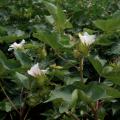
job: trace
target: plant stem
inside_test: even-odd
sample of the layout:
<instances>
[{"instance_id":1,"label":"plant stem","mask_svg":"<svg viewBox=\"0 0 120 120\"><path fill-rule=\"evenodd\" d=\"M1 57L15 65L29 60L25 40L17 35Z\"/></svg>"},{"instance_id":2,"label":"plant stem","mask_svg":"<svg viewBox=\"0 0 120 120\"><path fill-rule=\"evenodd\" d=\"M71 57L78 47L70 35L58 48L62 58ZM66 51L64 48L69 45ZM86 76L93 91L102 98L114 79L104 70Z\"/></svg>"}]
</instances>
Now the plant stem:
<instances>
[{"instance_id":1,"label":"plant stem","mask_svg":"<svg viewBox=\"0 0 120 120\"><path fill-rule=\"evenodd\" d=\"M26 113L23 119L23 120L27 120L26 119L30 110L30 108L29 108Z\"/></svg>"},{"instance_id":2,"label":"plant stem","mask_svg":"<svg viewBox=\"0 0 120 120\"><path fill-rule=\"evenodd\" d=\"M65 114L70 117L71 117L75 120L81 120L76 116L78 115L73 114L75 113L70 112L66 112Z\"/></svg>"},{"instance_id":3,"label":"plant stem","mask_svg":"<svg viewBox=\"0 0 120 120\"><path fill-rule=\"evenodd\" d=\"M97 110L96 112L95 110L94 116L94 120L98 120Z\"/></svg>"},{"instance_id":4,"label":"plant stem","mask_svg":"<svg viewBox=\"0 0 120 120\"><path fill-rule=\"evenodd\" d=\"M21 88L21 93L20 93L20 104L22 104L23 87ZM23 110L22 110L22 107L20 107L20 120L22 120L22 117L23 117ZM21 106L22 106L22 105Z\"/></svg>"},{"instance_id":5,"label":"plant stem","mask_svg":"<svg viewBox=\"0 0 120 120\"><path fill-rule=\"evenodd\" d=\"M12 114L10 112L10 116L11 120L13 120Z\"/></svg>"},{"instance_id":6,"label":"plant stem","mask_svg":"<svg viewBox=\"0 0 120 120\"><path fill-rule=\"evenodd\" d=\"M92 106L91 105L92 112L94 115L94 120L98 120L98 118L97 109Z\"/></svg>"},{"instance_id":7,"label":"plant stem","mask_svg":"<svg viewBox=\"0 0 120 120\"><path fill-rule=\"evenodd\" d=\"M4 88L3 88L1 83L0 82L0 86L4 94L14 109L16 110L19 115L20 115L20 113L17 109L15 105L7 94Z\"/></svg>"},{"instance_id":8,"label":"plant stem","mask_svg":"<svg viewBox=\"0 0 120 120\"><path fill-rule=\"evenodd\" d=\"M83 65L84 59L83 55L80 59L80 77L82 82L84 82L83 75Z\"/></svg>"}]
</instances>

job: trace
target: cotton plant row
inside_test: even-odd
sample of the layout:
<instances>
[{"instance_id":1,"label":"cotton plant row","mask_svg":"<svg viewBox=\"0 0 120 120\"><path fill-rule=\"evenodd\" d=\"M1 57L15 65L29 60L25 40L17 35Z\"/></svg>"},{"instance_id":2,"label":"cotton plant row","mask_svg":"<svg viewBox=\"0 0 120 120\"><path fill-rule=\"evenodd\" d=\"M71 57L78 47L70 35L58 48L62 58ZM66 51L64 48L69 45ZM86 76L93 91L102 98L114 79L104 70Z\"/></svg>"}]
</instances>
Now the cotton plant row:
<instances>
[{"instance_id":1,"label":"cotton plant row","mask_svg":"<svg viewBox=\"0 0 120 120\"><path fill-rule=\"evenodd\" d=\"M82 44L86 47L88 47L95 42L96 36L94 35L90 35L86 32L82 33L84 34L79 33L78 35ZM27 71L28 74L34 77L38 77L37 78L40 76L45 75L48 71L48 69L44 70L40 69L39 67L39 63L37 63L33 65L30 69L30 70ZM24 45L26 42L24 39L19 43L14 42L14 43L10 45L8 51L20 49L23 49L24 47Z\"/></svg>"}]
</instances>

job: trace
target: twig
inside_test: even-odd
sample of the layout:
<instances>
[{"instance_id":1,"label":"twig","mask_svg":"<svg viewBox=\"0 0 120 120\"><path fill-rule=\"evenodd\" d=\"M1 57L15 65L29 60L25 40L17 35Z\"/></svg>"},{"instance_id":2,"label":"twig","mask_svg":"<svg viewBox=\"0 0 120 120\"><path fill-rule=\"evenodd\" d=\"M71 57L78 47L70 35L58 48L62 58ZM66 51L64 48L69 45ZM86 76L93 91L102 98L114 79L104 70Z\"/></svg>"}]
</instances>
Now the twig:
<instances>
[{"instance_id":1,"label":"twig","mask_svg":"<svg viewBox=\"0 0 120 120\"><path fill-rule=\"evenodd\" d=\"M66 115L73 118L75 120L81 120L76 116L78 115L73 114L75 113L69 112L65 112Z\"/></svg>"},{"instance_id":2,"label":"twig","mask_svg":"<svg viewBox=\"0 0 120 120\"><path fill-rule=\"evenodd\" d=\"M55 54L61 59L66 62L68 62L67 59L66 59L59 54L57 53ZM79 67L75 66L74 66L78 71L79 69ZM73 64L71 63L71 65L75 65Z\"/></svg>"},{"instance_id":3,"label":"twig","mask_svg":"<svg viewBox=\"0 0 120 120\"><path fill-rule=\"evenodd\" d=\"M12 114L10 112L10 116L11 120L13 120Z\"/></svg>"},{"instance_id":4,"label":"twig","mask_svg":"<svg viewBox=\"0 0 120 120\"><path fill-rule=\"evenodd\" d=\"M80 60L80 73L81 81L84 82L83 75L83 67L84 57L81 57Z\"/></svg>"},{"instance_id":5,"label":"twig","mask_svg":"<svg viewBox=\"0 0 120 120\"><path fill-rule=\"evenodd\" d=\"M98 81L100 84L101 80L101 79L100 76Z\"/></svg>"},{"instance_id":6,"label":"twig","mask_svg":"<svg viewBox=\"0 0 120 120\"><path fill-rule=\"evenodd\" d=\"M30 110L30 108L29 108L26 113L23 119L24 120L26 120L28 114Z\"/></svg>"},{"instance_id":7,"label":"twig","mask_svg":"<svg viewBox=\"0 0 120 120\"><path fill-rule=\"evenodd\" d=\"M23 87L21 88L20 99L20 105L22 102L22 97L23 91ZM23 112L22 110L22 106L21 104L20 111L20 120L22 120L22 116Z\"/></svg>"},{"instance_id":8,"label":"twig","mask_svg":"<svg viewBox=\"0 0 120 120\"><path fill-rule=\"evenodd\" d=\"M4 94L12 106L17 112L20 116L20 113L17 109L15 105L7 94L3 87L2 88L2 84L0 82L0 86Z\"/></svg>"},{"instance_id":9,"label":"twig","mask_svg":"<svg viewBox=\"0 0 120 120\"><path fill-rule=\"evenodd\" d=\"M98 120L98 118L97 109L92 106L91 105L91 109L94 115L94 120Z\"/></svg>"}]
</instances>

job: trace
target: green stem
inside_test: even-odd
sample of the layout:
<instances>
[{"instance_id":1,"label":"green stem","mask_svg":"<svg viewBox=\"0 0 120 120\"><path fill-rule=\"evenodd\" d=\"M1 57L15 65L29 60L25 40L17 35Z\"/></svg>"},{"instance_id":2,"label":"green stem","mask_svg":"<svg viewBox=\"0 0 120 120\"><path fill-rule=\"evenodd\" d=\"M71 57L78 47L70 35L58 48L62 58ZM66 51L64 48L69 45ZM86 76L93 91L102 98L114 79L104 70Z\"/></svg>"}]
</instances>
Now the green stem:
<instances>
[{"instance_id":1,"label":"green stem","mask_svg":"<svg viewBox=\"0 0 120 120\"><path fill-rule=\"evenodd\" d=\"M83 67L84 57L81 57L80 60L80 77L82 82L84 82L83 75Z\"/></svg>"},{"instance_id":2,"label":"green stem","mask_svg":"<svg viewBox=\"0 0 120 120\"><path fill-rule=\"evenodd\" d=\"M75 120L81 120L76 116L78 115L71 113L73 112L65 112L66 115L73 118Z\"/></svg>"},{"instance_id":3,"label":"green stem","mask_svg":"<svg viewBox=\"0 0 120 120\"><path fill-rule=\"evenodd\" d=\"M30 110L30 108L29 108L26 113L23 119L24 120L26 120L28 114Z\"/></svg>"},{"instance_id":4,"label":"green stem","mask_svg":"<svg viewBox=\"0 0 120 120\"><path fill-rule=\"evenodd\" d=\"M97 109L95 108L91 105L91 109L94 116L94 120L98 120L98 118Z\"/></svg>"}]
</instances>

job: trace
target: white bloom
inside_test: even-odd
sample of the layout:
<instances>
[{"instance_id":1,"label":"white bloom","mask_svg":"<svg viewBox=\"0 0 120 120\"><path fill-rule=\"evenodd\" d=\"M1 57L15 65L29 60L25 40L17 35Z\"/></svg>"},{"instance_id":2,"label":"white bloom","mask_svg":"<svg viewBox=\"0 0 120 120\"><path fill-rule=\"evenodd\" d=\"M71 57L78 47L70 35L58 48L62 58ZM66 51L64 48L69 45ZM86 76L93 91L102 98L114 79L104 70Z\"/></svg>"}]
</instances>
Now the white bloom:
<instances>
[{"instance_id":1,"label":"white bloom","mask_svg":"<svg viewBox=\"0 0 120 120\"><path fill-rule=\"evenodd\" d=\"M85 31L83 35L79 34L81 33L78 34L80 39L82 43L88 46L95 42L95 40L96 36L94 35L90 35L86 32Z\"/></svg>"},{"instance_id":2,"label":"white bloom","mask_svg":"<svg viewBox=\"0 0 120 120\"><path fill-rule=\"evenodd\" d=\"M35 77L46 74L47 72L47 70L40 70L38 62L37 64L33 65L30 70L27 71L28 74L34 77Z\"/></svg>"},{"instance_id":3,"label":"white bloom","mask_svg":"<svg viewBox=\"0 0 120 120\"><path fill-rule=\"evenodd\" d=\"M8 51L19 48L22 48L25 43L25 40L24 39L19 43L14 42L14 43L10 45Z\"/></svg>"}]
</instances>

